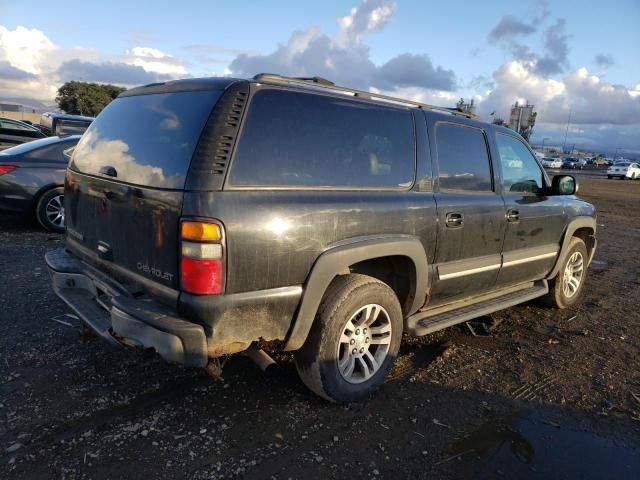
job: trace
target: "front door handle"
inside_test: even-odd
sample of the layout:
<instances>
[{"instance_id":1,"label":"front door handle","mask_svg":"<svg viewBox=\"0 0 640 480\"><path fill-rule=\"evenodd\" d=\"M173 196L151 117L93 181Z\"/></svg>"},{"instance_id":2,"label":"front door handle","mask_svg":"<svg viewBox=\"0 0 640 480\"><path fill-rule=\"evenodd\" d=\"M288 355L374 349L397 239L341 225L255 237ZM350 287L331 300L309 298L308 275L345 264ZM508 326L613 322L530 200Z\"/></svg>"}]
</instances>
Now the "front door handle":
<instances>
[{"instance_id":1,"label":"front door handle","mask_svg":"<svg viewBox=\"0 0 640 480\"><path fill-rule=\"evenodd\" d=\"M463 214L455 212L451 212L446 214L445 221L447 228L455 228L463 226L464 220Z\"/></svg>"},{"instance_id":2,"label":"front door handle","mask_svg":"<svg viewBox=\"0 0 640 480\"><path fill-rule=\"evenodd\" d=\"M519 221L520 217L519 215L519 211L515 209L509 209L506 214L506 218L508 222L514 223Z\"/></svg>"}]
</instances>

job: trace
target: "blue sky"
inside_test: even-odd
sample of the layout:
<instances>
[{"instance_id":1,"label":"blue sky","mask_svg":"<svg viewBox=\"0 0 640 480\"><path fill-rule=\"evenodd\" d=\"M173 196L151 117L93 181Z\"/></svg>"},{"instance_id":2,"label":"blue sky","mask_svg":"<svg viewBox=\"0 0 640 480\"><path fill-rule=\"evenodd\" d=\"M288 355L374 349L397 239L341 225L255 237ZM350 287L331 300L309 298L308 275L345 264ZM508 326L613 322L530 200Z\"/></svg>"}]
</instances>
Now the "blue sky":
<instances>
[{"instance_id":1,"label":"blue sky","mask_svg":"<svg viewBox=\"0 0 640 480\"><path fill-rule=\"evenodd\" d=\"M533 132L555 137L571 109L578 125L573 132L585 146L618 144L610 138L613 131L629 150L640 150L637 139L640 132L640 3L636 0L612 0L607 2L565 1L482 2L389 0L238 2L186 1L179 3L110 1L107 8L78 1L55 2L0 0L0 98L31 98L51 101L60 82L73 78L130 85L150 80L219 74L249 75L264 67L284 73L322 74L342 83L450 106L460 96L476 98L481 116L495 110L504 117L513 101L526 99L538 104L540 127ZM20 88L19 80L28 80L30 88Z\"/></svg>"}]
</instances>

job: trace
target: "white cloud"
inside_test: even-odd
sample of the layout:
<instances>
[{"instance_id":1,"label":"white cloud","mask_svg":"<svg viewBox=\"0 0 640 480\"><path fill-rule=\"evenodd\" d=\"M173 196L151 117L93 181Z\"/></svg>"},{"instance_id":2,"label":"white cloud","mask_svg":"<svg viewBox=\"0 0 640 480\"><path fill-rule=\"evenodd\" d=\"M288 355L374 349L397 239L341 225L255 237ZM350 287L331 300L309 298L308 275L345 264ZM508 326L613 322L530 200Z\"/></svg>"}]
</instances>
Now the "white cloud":
<instances>
[{"instance_id":1,"label":"white cloud","mask_svg":"<svg viewBox=\"0 0 640 480\"><path fill-rule=\"evenodd\" d=\"M637 89L630 89L621 85L615 85L607 82L597 75L590 74L586 68L580 68L568 74L562 79L558 80L544 77L524 62L512 61L501 65L493 75L495 87L479 106L479 114L486 115L492 111L497 111L500 116L506 116L511 105L517 101L521 102L525 100L536 105L536 109L539 113L538 120L547 123L566 123L571 110L572 123L589 124L601 123L620 124L640 123L640 97Z\"/></svg>"},{"instance_id":2,"label":"white cloud","mask_svg":"<svg viewBox=\"0 0 640 480\"><path fill-rule=\"evenodd\" d=\"M39 30L35 29L28 29L19 25L15 30L10 30L5 27L0 25L0 60L6 60L14 67L30 73L37 74L41 73L41 61L57 47Z\"/></svg>"},{"instance_id":3,"label":"white cloud","mask_svg":"<svg viewBox=\"0 0 640 480\"><path fill-rule=\"evenodd\" d=\"M349 15L336 19L339 26L339 31L335 39L335 44L341 48L348 48L351 46L359 44L368 33L384 28L393 18L395 11L395 3L389 0L364 0L359 7L352 8Z\"/></svg>"},{"instance_id":4,"label":"white cloud","mask_svg":"<svg viewBox=\"0 0 640 480\"><path fill-rule=\"evenodd\" d=\"M186 63L183 61L158 49L147 47L136 46L125 51L124 62L129 64L138 66L143 68L147 71L170 75L183 76L187 75Z\"/></svg>"},{"instance_id":5,"label":"white cloud","mask_svg":"<svg viewBox=\"0 0 640 480\"><path fill-rule=\"evenodd\" d=\"M371 61L368 48L364 42L365 37L372 32L382 29L392 20L395 10L395 3L389 0L364 0L345 17L338 18L339 29L335 37L331 38L314 27L292 33L287 43L279 45L275 51L266 55L239 54L228 67L234 75L249 77L261 72L276 73L293 76L321 76L341 85L357 88L378 88L390 92L413 87L417 89L452 91L455 87L456 79L453 71L434 65L427 54L402 53L381 65L376 65Z\"/></svg>"},{"instance_id":6,"label":"white cloud","mask_svg":"<svg viewBox=\"0 0 640 480\"><path fill-rule=\"evenodd\" d=\"M156 48L137 46L131 48L119 55L108 55L93 49L81 47L65 48L59 47L40 30L19 26L12 30L0 24L0 92L3 98L30 99L48 102L52 102L56 95L58 87L67 80L76 80L118 84L128 87L150 82L188 76L186 62Z\"/></svg>"}]
</instances>

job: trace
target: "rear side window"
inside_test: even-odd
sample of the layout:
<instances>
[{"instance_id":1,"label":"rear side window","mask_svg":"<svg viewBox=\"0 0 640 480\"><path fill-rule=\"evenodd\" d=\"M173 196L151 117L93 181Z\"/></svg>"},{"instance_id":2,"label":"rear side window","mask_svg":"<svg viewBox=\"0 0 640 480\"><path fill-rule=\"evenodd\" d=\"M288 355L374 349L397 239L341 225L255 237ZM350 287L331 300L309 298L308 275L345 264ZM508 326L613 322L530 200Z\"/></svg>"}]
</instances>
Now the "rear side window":
<instances>
[{"instance_id":1,"label":"rear side window","mask_svg":"<svg viewBox=\"0 0 640 480\"><path fill-rule=\"evenodd\" d=\"M487 148L483 132L479 129L448 123L438 123L435 131L437 155L439 174L439 186L441 191L492 192L492 178Z\"/></svg>"},{"instance_id":2,"label":"rear side window","mask_svg":"<svg viewBox=\"0 0 640 480\"><path fill-rule=\"evenodd\" d=\"M414 176L414 142L412 113L407 110L339 99L320 95L276 90L265 90L255 94L250 106L230 172L229 184L233 186L297 187L372 188L406 189L412 185Z\"/></svg>"},{"instance_id":3,"label":"rear side window","mask_svg":"<svg viewBox=\"0 0 640 480\"><path fill-rule=\"evenodd\" d=\"M35 129L29 126L4 120L0 120L0 128L1 128L24 131L32 131Z\"/></svg>"},{"instance_id":4,"label":"rear side window","mask_svg":"<svg viewBox=\"0 0 640 480\"><path fill-rule=\"evenodd\" d=\"M143 95L119 98L110 103L86 131L73 153L71 168L84 173L102 176L100 170L104 167L112 167L117 171L114 180L152 187L178 189L183 188L192 156L201 133L211 111L220 95L220 91L192 91L184 92Z\"/></svg>"}]
</instances>

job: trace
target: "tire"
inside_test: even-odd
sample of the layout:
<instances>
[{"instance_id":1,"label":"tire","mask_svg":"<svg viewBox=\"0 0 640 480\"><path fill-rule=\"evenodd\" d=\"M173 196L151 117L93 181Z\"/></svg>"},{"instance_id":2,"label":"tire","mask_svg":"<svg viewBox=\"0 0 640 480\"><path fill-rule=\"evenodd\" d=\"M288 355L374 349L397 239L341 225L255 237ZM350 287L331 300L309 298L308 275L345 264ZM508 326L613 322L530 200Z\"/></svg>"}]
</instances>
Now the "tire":
<instances>
[{"instance_id":1,"label":"tire","mask_svg":"<svg viewBox=\"0 0 640 480\"><path fill-rule=\"evenodd\" d=\"M577 237L573 237L570 241L568 250L562 260L559 271L556 277L549 281L549 293L543 298L543 302L547 305L554 308L564 309L577 304L580 300L583 294L587 270L588 255L586 246L583 240ZM573 275L569 267L570 263L573 270ZM576 271L579 265L581 269L580 272ZM569 276L573 276L573 280L569 280Z\"/></svg>"},{"instance_id":2,"label":"tire","mask_svg":"<svg viewBox=\"0 0 640 480\"><path fill-rule=\"evenodd\" d=\"M367 398L382 385L398 354L403 328L403 316L397 296L389 286L373 277L357 274L336 277L326 291L307 339L302 348L295 353L295 362L299 376L308 388L318 395L332 402L342 403L359 401Z\"/></svg>"},{"instance_id":3,"label":"tire","mask_svg":"<svg viewBox=\"0 0 640 480\"><path fill-rule=\"evenodd\" d=\"M41 226L50 231L55 232L64 232L65 228L64 223L64 206L63 202L64 194L64 187L56 187L45 192L41 195L36 205L36 217Z\"/></svg>"}]
</instances>

